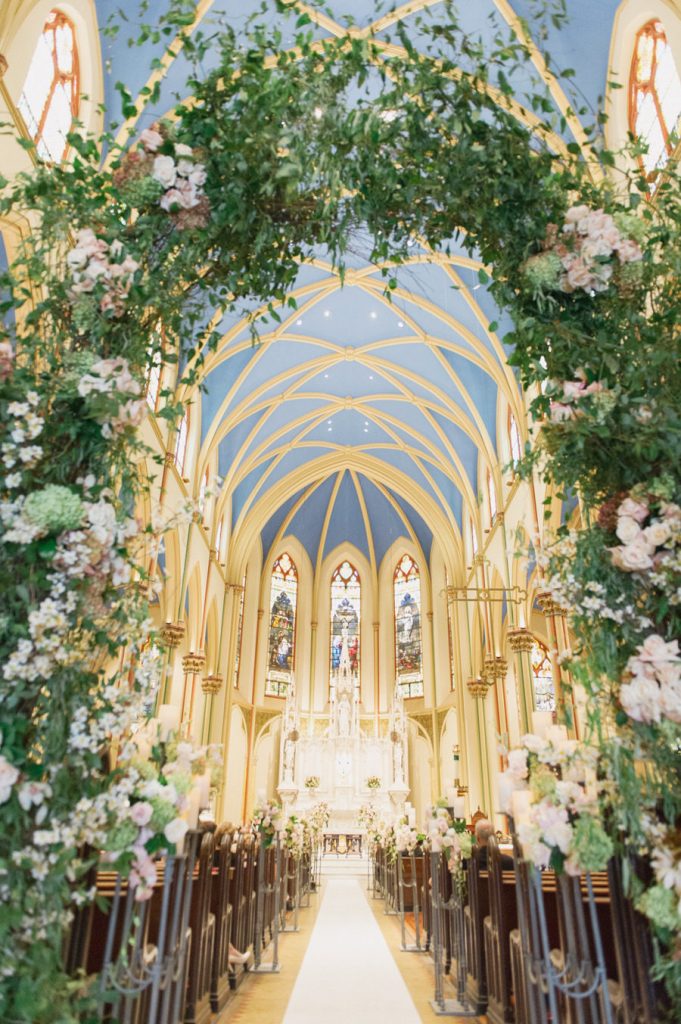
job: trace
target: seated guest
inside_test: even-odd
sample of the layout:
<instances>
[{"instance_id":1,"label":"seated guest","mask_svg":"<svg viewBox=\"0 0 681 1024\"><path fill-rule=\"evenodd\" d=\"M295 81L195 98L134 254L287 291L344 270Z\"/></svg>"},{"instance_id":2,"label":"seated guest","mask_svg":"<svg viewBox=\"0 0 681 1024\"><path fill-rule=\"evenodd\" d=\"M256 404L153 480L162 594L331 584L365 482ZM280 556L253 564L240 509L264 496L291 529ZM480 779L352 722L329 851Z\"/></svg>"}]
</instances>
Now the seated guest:
<instances>
[{"instance_id":1,"label":"seated guest","mask_svg":"<svg viewBox=\"0 0 681 1024\"><path fill-rule=\"evenodd\" d=\"M485 871L488 867L488 846L489 838L495 834L494 826L490 820L485 818L478 820L475 826L475 831L476 855L480 869ZM501 864L502 870L514 870L514 865L513 858L507 854L501 853Z\"/></svg>"}]
</instances>

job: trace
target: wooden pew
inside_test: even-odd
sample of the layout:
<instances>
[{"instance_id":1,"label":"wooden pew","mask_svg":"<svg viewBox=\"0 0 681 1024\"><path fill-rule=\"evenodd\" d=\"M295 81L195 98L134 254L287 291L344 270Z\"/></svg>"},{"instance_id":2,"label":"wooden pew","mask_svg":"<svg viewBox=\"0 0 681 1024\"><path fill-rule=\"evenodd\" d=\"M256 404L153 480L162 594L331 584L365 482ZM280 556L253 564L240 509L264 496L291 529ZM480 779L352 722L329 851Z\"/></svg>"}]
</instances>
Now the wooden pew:
<instances>
[{"instance_id":1,"label":"wooden pew","mask_svg":"<svg viewBox=\"0 0 681 1024\"><path fill-rule=\"evenodd\" d=\"M213 873L213 882L211 890L211 911L215 919L215 939L211 971L210 996L211 1007L214 1013L218 1013L225 1007L229 994L229 978L230 972L229 951L232 923L232 906L230 902L230 888L234 870L232 862L232 846L235 841L235 833L231 827L222 826L216 831Z\"/></svg>"},{"instance_id":2,"label":"wooden pew","mask_svg":"<svg viewBox=\"0 0 681 1024\"><path fill-rule=\"evenodd\" d=\"M466 933L467 966L466 995L478 1014L483 1014L487 1006L487 984L484 933L484 920L489 914L489 890L487 869L481 870L479 857L475 851L466 866L467 894L467 904L464 910Z\"/></svg>"},{"instance_id":3,"label":"wooden pew","mask_svg":"<svg viewBox=\"0 0 681 1024\"><path fill-rule=\"evenodd\" d=\"M484 918L484 943L488 1000L487 1017L489 1024L511 1024L515 1019L512 998L512 984L509 940L512 930L517 928L517 909L514 885L504 885L500 851L495 838L491 836L488 845L488 881L489 915Z\"/></svg>"},{"instance_id":4,"label":"wooden pew","mask_svg":"<svg viewBox=\"0 0 681 1024\"><path fill-rule=\"evenodd\" d=\"M216 917L211 911L211 897L213 874L214 838L210 832L206 832L202 838L193 881L190 915L190 925L192 938L188 969L188 979L186 1005L184 1020L186 1024L206 1024L211 1018L211 976L215 938Z\"/></svg>"}]
</instances>

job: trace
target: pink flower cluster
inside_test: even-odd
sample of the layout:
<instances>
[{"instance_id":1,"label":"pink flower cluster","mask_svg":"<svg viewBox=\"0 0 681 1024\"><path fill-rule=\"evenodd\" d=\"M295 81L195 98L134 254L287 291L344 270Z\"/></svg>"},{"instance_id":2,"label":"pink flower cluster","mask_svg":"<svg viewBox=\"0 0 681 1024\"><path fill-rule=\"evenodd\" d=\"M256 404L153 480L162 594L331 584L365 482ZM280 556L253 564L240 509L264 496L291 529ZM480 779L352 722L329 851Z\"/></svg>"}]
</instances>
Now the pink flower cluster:
<instances>
[{"instance_id":1,"label":"pink flower cluster","mask_svg":"<svg viewBox=\"0 0 681 1024\"><path fill-rule=\"evenodd\" d=\"M561 289L566 292L573 292L581 289L589 293L603 291L608 288L613 272L613 260L615 256L621 265L643 259L640 246L630 238L623 236L613 217L601 209L593 210L585 205L571 207L567 212L562 231L563 236L569 243L558 242L553 249L561 260L565 273L561 281Z\"/></svg>"},{"instance_id":2,"label":"pink flower cluster","mask_svg":"<svg viewBox=\"0 0 681 1024\"><path fill-rule=\"evenodd\" d=\"M168 212L186 211L198 208L206 198L203 188L207 177L204 165L195 160L192 148L182 143L173 143L174 155L162 154L155 155L164 142L163 134L154 128L148 128L140 134L140 142L146 154L154 157L151 172L151 176L164 190L159 202L162 209Z\"/></svg>"},{"instance_id":3,"label":"pink flower cluster","mask_svg":"<svg viewBox=\"0 0 681 1024\"><path fill-rule=\"evenodd\" d=\"M627 661L627 672L630 678L620 689L620 701L627 714L636 721L647 723L659 723L664 717L681 725L681 660L678 640L667 642L657 634L648 636L635 655Z\"/></svg>"},{"instance_id":4,"label":"pink flower cluster","mask_svg":"<svg viewBox=\"0 0 681 1024\"><path fill-rule=\"evenodd\" d=\"M651 513L647 500L628 497L618 506L616 533L622 543L610 550L613 564L624 572L643 572L661 569L673 556L673 549L681 543L681 508L673 503L661 503L660 514L651 520L647 526L643 526Z\"/></svg>"},{"instance_id":5,"label":"pink flower cluster","mask_svg":"<svg viewBox=\"0 0 681 1024\"><path fill-rule=\"evenodd\" d=\"M10 341L2 341L0 344L0 382L5 381L12 374L14 363L14 350Z\"/></svg>"},{"instance_id":6,"label":"pink flower cluster","mask_svg":"<svg viewBox=\"0 0 681 1024\"><path fill-rule=\"evenodd\" d=\"M72 274L72 283L69 295L74 302L84 296L95 293L99 300L99 308L102 313L109 313L116 318L122 315L135 273L139 269L139 265L131 256L126 255L122 243L117 239L110 245L103 239L97 237L91 229L87 228L79 231L76 237L76 246L67 253L67 263Z\"/></svg>"},{"instance_id":7,"label":"pink flower cluster","mask_svg":"<svg viewBox=\"0 0 681 1024\"><path fill-rule=\"evenodd\" d=\"M586 380L581 379L573 381L565 381L560 385L561 391L559 398L550 401L550 418L553 423L565 422L574 419L584 413L579 407L580 400L584 398L604 391L604 385L597 380L587 385Z\"/></svg>"},{"instance_id":8,"label":"pink flower cluster","mask_svg":"<svg viewBox=\"0 0 681 1024\"><path fill-rule=\"evenodd\" d=\"M88 373L84 374L78 385L78 391L82 398L103 396L104 400L99 406L97 419L104 423L103 430L106 436L123 432L127 428L137 428L147 413L147 404L144 398L139 398L141 390L140 384L133 378L127 360L121 356L113 359L103 359L93 364ZM121 402L119 396L133 396Z\"/></svg>"}]
</instances>

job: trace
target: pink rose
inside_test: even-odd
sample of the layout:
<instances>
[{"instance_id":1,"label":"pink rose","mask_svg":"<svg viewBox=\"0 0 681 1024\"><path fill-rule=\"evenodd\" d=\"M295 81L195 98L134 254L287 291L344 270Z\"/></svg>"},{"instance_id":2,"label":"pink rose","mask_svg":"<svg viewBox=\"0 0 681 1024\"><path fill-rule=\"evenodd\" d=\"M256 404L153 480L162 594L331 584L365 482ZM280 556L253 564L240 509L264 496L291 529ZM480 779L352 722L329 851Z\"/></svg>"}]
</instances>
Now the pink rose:
<instances>
[{"instance_id":1,"label":"pink rose","mask_svg":"<svg viewBox=\"0 0 681 1024\"><path fill-rule=\"evenodd\" d=\"M557 423L574 419L576 414L574 409L569 405L563 403L551 401L550 406L550 418L552 422Z\"/></svg>"},{"instance_id":2,"label":"pink rose","mask_svg":"<svg viewBox=\"0 0 681 1024\"><path fill-rule=\"evenodd\" d=\"M642 259L643 254L641 249L637 243L629 239L621 239L615 247L620 262L625 263L638 261Z\"/></svg>"},{"instance_id":3,"label":"pink rose","mask_svg":"<svg viewBox=\"0 0 681 1024\"><path fill-rule=\"evenodd\" d=\"M147 128L140 133L139 141L147 152L153 153L158 149L163 142L163 138L159 132L152 128Z\"/></svg>"},{"instance_id":4,"label":"pink rose","mask_svg":"<svg viewBox=\"0 0 681 1024\"><path fill-rule=\"evenodd\" d=\"M0 343L0 381L4 381L12 374L14 362L14 351L10 341L4 341Z\"/></svg>"},{"instance_id":5,"label":"pink rose","mask_svg":"<svg viewBox=\"0 0 681 1024\"><path fill-rule=\"evenodd\" d=\"M629 544L637 538L641 532L641 528L634 518L626 516L619 516L618 519L616 531L617 536L623 544Z\"/></svg>"},{"instance_id":6,"label":"pink rose","mask_svg":"<svg viewBox=\"0 0 681 1024\"><path fill-rule=\"evenodd\" d=\"M153 814L153 809L150 803L142 801L132 805L130 812L130 818L137 826L141 828L148 824Z\"/></svg>"},{"instance_id":7,"label":"pink rose","mask_svg":"<svg viewBox=\"0 0 681 1024\"><path fill-rule=\"evenodd\" d=\"M570 207L565 216L565 231L574 231L576 225L581 221L588 217L590 210L588 206L584 205Z\"/></svg>"},{"instance_id":8,"label":"pink rose","mask_svg":"<svg viewBox=\"0 0 681 1024\"><path fill-rule=\"evenodd\" d=\"M648 503L642 500L638 500L628 497L622 501L618 508L618 516L626 516L635 519L638 523L642 523L647 517L649 513Z\"/></svg>"},{"instance_id":9,"label":"pink rose","mask_svg":"<svg viewBox=\"0 0 681 1024\"><path fill-rule=\"evenodd\" d=\"M585 290L590 288L593 280L592 275L589 269L579 257L573 258L568 261L567 258L563 261L564 265L568 262L567 271L567 281L570 287L574 290L581 288Z\"/></svg>"},{"instance_id":10,"label":"pink rose","mask_svg":"<svg viewBox=\"0 0 681 1024\"><path fill-rule=\"evenodd\" d=\"M165 192L160 201L161 208L170 213L175 208L183 208L183 198L181 192L175 188L170 188Z\"/></svg>"},{"instance_id":11,"label":"pink rose","mask_svg":"<svg viewBox=\"0 0 681 1024\"><path fill-rule=\"evenodd\" d=\"M679 644L678 640L667 642L660 636L656 634L652 634L645 638L644 644L639 647L638 659L642 661L657 662L679 662Z\"/></svg>"},{"instance_id":12,"label":"pink rose","mask_svg":"<svg viewBox=\"0 0 681 1024\"><path fill-rule=\"evenodd\" d=\"M579 398L584 392L586 386L584 381L565 381L562 386L563 390L563 396L566 401Z\"/></svg>"},{"instance_id":13,"label":"pink rose","mask_svg":"<svg viewBox=\"0 0 681 1024\"><path fill-rule=\"evenodd\" d=\"M612 561L616 568L629 572L639 572L652 568L652 550L641 533L637 538L627 545L610 549Z\"/></svg>"},{"instance_id":14,"label":"pink rose","mask_svg":"<svg viewBox=\"0 0 681 1024\"><path fill-rule=\"evenodd\" d=\"M604 392L604 386L601 382L595 381L585 387L584 395L589 395Z\"/></svg>"}]
</instances>

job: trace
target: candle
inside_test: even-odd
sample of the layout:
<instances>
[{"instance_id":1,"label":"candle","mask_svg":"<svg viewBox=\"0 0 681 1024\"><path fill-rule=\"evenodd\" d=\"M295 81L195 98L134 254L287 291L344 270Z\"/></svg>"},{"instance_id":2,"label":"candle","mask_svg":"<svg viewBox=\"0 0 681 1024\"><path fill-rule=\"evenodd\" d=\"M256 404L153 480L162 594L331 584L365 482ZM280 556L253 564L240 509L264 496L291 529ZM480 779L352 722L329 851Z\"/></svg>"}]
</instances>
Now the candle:
<instances>
[{"instance_id":1,"label":"candle","mask_svg":"<svg viewBox=\"0 0 681 1024\"><path fill-rule=\"evenodd\" d=\"M151 742L147 734L143 731L138 731L133 738L133 742L137 750L139 756L143 759L148 760L151 754Z\"/></svg>"},{"instance_id":2,"label":"candle","mask_svg":"<svg viewBox=\"0 0 681 1024\"><path fill-rule=\"evenodd\" d=\"M512 814L516 827L529 816L530 807L532 802L531 794L529 790L515 790L511 798Z\"/></svg>"},{"instance_id":3,"label":"candle","mask_svg":"<svg viewBox=\"0 0 681 1024\"><path fill-rule=\"evenodd\" d=\"M169 738L170 734L179 730L180 722L180 709L170 704L164 704L159 707L158 711L159 729L160 739L165 743Z\"/></svg>"},{"instance_id":4,"label":"candle","mask_svg":"<svg viewBox=\"0 0 681 1024\"><path fill-rule=\"evenodd\" d=\"M200 807L203 809L208 807L210 802L210 774L207 772L197 778L196 785L200 800Z\"/></svg>"},{"instance_id":5,"label":"candle","mask_svg":"<svg viewBox=\"0 0 681 1024\"><path fill-rule=\"evenodd\" d=\"M542 738L547 738L548 729L553 725L553 713L550 711L532 711L532 725L534 734Z\"/></svg>"},{"instance_id":6,"label":"candle","mask_svg":"<svg viewBox=\"0 0 681 1024\"><path fill-rule=\"evenodd\" d=\"M505 814L511 814L512 798L515 791L515 784L513 779L506 773L501 773L498 778L498 794L500 811Z\"/></svg>"},{"instance_id":7,"label":"candle","mask_svg":"<svg viewBox=\"0 0 681 1024\"><path fill-rule=\"evenodd\" d=\"M568 739L568 733L567 728L563 725L551 725L546 732L546 737L553 745L559 745Z\"/></svg>"},{"instance_id":8,"label":"candle","mask_svg":"<svg viewBox=\"0 0 681 1024\"><path fill-rule=\"evenodd\" d=\"M446 790L446 799L448 807L454 807L455 802L457 798L457 793L455 787L448 787Z\"/></svg>"},{"instance_id":9,"label":"candle","mask_svg":"<svg viewBox=\"0 0 681 1024\"><path fill-rule=\"evenodd\" d=\"M414 828L416 824L416 812L415 808L410 806L407 811L408 823L410 827Z\"/></svg>"},{"instance_id":10,"label":"candle","mask_svg":"<svg viewBox=\"0 0 681 1024\"><path fill-rule=\"evenodd\" d=\"M465 797L461 796L462 797L456 796L452 804L455 819L465 819L466 815Z\"/></svg>"},{"instance_id":11,"label":"candle","mask_svg":"<svg viewBox=\"0 0 681 1024\"><path fill-rule=\"evenodd\" d=\"M190 791L187 798L187 807L183 815L188 824L190 829L195 829L197 826L200 807L201 802L198 787L194 786Z\"/></svg>"}]
</instances>

